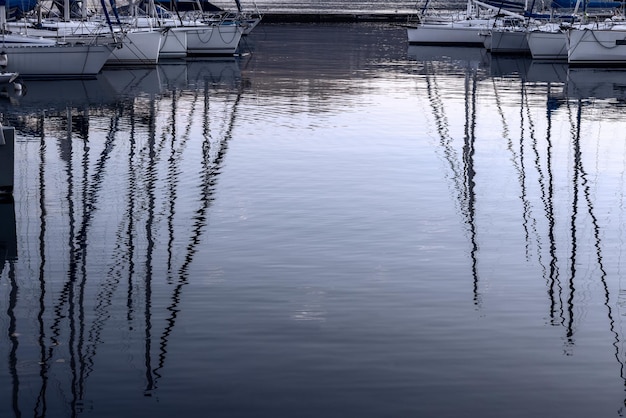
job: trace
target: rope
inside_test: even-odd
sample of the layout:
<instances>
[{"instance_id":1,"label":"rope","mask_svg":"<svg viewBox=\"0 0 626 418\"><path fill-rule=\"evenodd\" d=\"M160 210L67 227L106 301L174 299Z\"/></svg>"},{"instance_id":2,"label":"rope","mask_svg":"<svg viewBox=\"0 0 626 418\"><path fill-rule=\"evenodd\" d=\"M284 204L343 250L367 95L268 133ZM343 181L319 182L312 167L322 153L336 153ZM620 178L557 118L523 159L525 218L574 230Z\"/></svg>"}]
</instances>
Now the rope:
<instances>
[{"instance_id":1,"label":"rope","mask_svg":"<svg viewBox=\"0 0 626 418\"><path fill-rule=\"evenodd\" d=\"M601 46L606 49L613 49L622 45L617 45L617 40L615 40L615 44L612 46L606 46L602 44L602 43L597 37L594 31L593 30L585 29L585 31L590 31L595 41ZM622 42L624 39L625 38L622 38Z\"/></svg>"}]
</instances>

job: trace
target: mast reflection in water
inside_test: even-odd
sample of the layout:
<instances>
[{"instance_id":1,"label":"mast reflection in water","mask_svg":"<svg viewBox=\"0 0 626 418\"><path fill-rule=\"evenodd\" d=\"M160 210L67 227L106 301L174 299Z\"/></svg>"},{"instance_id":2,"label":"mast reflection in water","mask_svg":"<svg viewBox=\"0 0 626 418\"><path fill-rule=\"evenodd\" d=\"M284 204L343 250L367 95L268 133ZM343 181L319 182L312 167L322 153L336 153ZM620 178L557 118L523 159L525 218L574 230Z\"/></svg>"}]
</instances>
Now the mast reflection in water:
<instances>
[{"instance_id":1,"label":"mast reflection in water","mask_svg":"<svg viewBox=\"0 0 626 418\"><path fill-rule=\"evenodd\" d=\"M17 128L15 198L0 201L1 308L0 417L256 416L343 417L417 416L436 417L621 416L625 393L622 269L626 141L623 119L622 71L580 70L523 59L491 56L481 49L407 47L405 30L391 24L260 25L246 42L251 54L236 59L162 64L155 68L106 70L95 80L28 81L26 95L8 91L0 105L4 124Z\"/></svg>"},{"instance_id":2,"label":"mast reflection in water","mask_svg":"<svg viewBox=\"0 0 626 418\"><path fill-rule=\"evenodd\" d=\"M94 401L107 397L86 395L90 380L97 380L98 358L103 357L105 374L120 376L114 386L142 386L145 397L158 387L159 372L166 364L168 337L174 328L184 285L207 222L207 214L231 133L242 84L238 61L200 61L148 69L106 71L95 80L29 81L26 96L12 95L4 113L23 139L17 148L18 210L20 217L16 222L13 200L2 203L3 260L10 289L6 308L9 324L7 337L12 391L12 415L62 416L94 411ZM20 231L19 245L26 255L16 260L16 224ZM176 198L178 194L193 194L192 200ZM159 294L153 294L153 281L160 283ZM162 246L155 243L163 237L168 237Z\"/></svg>"}]
</instances>

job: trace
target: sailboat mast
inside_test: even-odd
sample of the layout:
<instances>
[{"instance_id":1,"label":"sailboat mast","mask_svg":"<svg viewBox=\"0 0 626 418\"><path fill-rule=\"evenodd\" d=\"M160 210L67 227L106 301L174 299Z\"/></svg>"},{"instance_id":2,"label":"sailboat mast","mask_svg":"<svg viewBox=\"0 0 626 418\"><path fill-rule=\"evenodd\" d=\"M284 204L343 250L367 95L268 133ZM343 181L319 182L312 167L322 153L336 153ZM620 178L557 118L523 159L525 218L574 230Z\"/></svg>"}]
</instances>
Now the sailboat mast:
<instances>
[{"instance_id":1,"label":"sailboat mast","mask_svg":"<svg viewBox=\"0 0 626 418\"><path fill-rule=\"evenodd\" d=\"M0 29L4 34L6 31L6 25L7 21L6 16L6 0L0 0Z\"/></svg>"},{"instance_id":2,"label":"sailboat mast","mask_svg":"<svg viewBox=\"0 0 626 418\"><path fill-rule=\"evenodd\" d=\"M63 19L64 22L69 22L70 20L70 0L64 0L64 4Z\"/></svg>"}]
</instances>

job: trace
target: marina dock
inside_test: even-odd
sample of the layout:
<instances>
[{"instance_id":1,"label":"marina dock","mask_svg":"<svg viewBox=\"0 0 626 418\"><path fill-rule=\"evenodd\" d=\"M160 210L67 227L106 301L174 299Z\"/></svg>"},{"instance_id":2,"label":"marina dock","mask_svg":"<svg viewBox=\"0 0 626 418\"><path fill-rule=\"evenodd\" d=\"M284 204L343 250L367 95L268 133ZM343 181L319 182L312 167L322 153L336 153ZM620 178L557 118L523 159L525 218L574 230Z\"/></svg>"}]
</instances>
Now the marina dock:
<instances>
[{"instance_id":1,"label":"marina dock","mask_svg":"<svg viewBox=\"0 0 626 418\"><path fill-rule=\"evenodd\" d=\"M263 23L295 23L300 22L304 23L327 22L374 22L379 21L400 22L404 22L411 16L411 12L407 11L389 12L372 12L362 11L330 12L310 11L312 12L271 12L263 14Z\"/></svg>"}]
</instances>

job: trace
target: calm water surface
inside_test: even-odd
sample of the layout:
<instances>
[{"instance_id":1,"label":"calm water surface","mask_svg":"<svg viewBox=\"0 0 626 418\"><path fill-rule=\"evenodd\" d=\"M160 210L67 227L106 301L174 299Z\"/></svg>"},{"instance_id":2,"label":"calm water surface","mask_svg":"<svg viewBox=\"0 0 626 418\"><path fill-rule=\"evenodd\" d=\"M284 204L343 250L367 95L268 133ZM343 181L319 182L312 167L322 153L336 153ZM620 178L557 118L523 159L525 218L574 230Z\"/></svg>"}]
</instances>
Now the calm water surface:
<instances>
[{"instance_id":1,"label":"calm water surface","mask_svg":"<svg viewBox=\"0 0 626 418\"><path fill-rule=\"evenodd\" d=\"M345 25L262 25L246 41L247 55L230 61L194 61L136 70L106 70L94 81L26 82L26 95L9 92L0 104L4 124L17 128L14 202L0 204L3 258L0 262L0 416L5 417L460 417L617 417L625 411L625 241L626 124L624 114L626 71L569 70L563 65L493 57L480 49L407 47L405 29L394 25L349 24Z\"/></svg>"}]
</instances>

